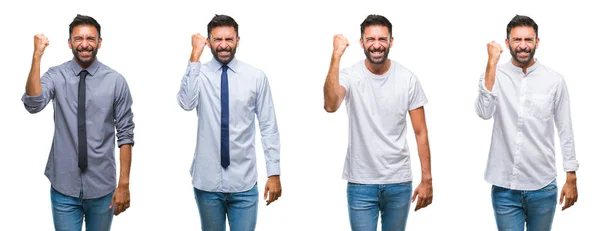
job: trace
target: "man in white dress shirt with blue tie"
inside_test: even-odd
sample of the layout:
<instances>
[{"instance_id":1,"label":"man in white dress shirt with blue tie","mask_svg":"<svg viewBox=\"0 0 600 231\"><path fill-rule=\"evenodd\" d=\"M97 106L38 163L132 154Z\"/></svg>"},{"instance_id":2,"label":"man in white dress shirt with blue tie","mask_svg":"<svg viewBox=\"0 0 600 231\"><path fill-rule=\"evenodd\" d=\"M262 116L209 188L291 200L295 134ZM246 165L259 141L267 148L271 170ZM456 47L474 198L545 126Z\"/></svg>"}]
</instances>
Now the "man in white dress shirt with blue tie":
<instances>
[{"instance_id":1,"label":"man in white dress shirt with blue tie","mask_svg":"<svg viewBox=\"0 0 600 231\"><path fill-rule=\"evenodd\" d=\"M281 197L280 172L280 142L274 107L267 77L262 71L236 59L235 54L239 42L238 25L234 19L225 15L215 15L208 25L208 40L199 34L192 35L192 53L178 95L179 106L188 111L196 109L198 117L197 143L191 170L195 195L201 219L202 230L217 231L226 231L226 216L231 231L245 231L254 230L257 218L258 200L256 156L254 145L255 141L255 116L258 118L265 158L268 178L264 190L264 195L267 205ZM203 65L199 62L203 49L208 43L214 58Z\"/></svg>"},{"instance_id":2,"label":"man in white dress shirt with blue tie","mask_svg":"<svg viewBox=\"0 0 600 231\"><path fill-rule=\"evenodd\" d=\"M556 126L560 140L563 160L563 168L566 173L566 181L560 195L560 203L564 211L577 201L576 171L579 165L576 160L568 90L563 76L540 63L534 56L539 44L538 26L532 19L526 16L516 15L507 26L507 38L505 42L512 57L511 61L505 64L497 65L502 49L500 45L492 41L487 46L489 55L486 71L479 80L479 95L476 102L476 113L484 119L494 118L494 124L491 145L485 177L486 181L492 184L492 201L498 230L536 230L551 230L552 222L557 204L558 190L556 181L557 173L555 165L554 138L554 126Z\"/></svg>"}]
</instances>

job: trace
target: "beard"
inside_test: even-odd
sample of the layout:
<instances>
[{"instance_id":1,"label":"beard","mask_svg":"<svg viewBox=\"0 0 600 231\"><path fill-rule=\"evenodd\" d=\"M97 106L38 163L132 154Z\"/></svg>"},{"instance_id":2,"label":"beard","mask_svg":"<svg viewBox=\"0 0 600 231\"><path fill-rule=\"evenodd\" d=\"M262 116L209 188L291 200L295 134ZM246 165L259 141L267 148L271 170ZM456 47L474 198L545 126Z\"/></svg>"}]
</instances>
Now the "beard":
<instances>
[{"instance_id":1,"label":"beard","mask_svg":"<svg viewBox=\"0 0 600 231\"><path fill-rule=\"evenodd\" d=\"M232 48L211 48L211 53L213 54L214 58L218 60L223 64L228 64L235 56L236 51L236 47L235 46ZM227 52L229 53L228 56L220 56L219 53L221 52Z\"/></svg>"},{"instance_id":2,"label":"beard","mask_svg":"<svg viewBox=\"0 0 600 231\"><path fill-rule=\"evenodd\" d=\"M86 47L88 48L72 48L72 52L75 58L79 64L83 66L88 66L92 64L95 59L98 51L99 50L91 46ZM91 52L91 56L87 58L81 58L78 52L81 52L84 51Z\"/></svg>"},{"instance_id":3,"label":"beard","mask_svg":"<svg viewBox=\"0 0 600 231\"><path fill-rule=\"evenodd\" d=\"M512 55L513 60L522 65L525 65L530 63L534 56L536 49L536 48L531 49L531 48L528 47L524 49L519 48L513 49L512 46L509 45L510 51L511 57ZM517 54L521 52L527 52L530 54L524 59L520 59Z\"/></svg>"},{"instance_id":4,"label":"beard","mask_svg":"<svg viewBox=\"0 0 600 231\"><path fill-rule=\"evenodd\" d=\"M364 51L365 55L369 61L373 64L384 64L388 57L389 51L387 48L383 47L376 49L372 47L370 48L365 48ZM382 52L383 54L381 57L375 58L372 56L370 52Z\"/></svg>"}]
</instances>

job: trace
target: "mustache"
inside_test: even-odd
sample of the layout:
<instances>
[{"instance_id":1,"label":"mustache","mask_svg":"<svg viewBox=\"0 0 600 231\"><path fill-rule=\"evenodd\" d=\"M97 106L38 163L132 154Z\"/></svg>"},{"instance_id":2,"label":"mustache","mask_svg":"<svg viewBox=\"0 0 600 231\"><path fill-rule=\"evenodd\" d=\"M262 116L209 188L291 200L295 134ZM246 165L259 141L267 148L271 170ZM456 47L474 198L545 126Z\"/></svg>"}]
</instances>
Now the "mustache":
<instances>
[{"instance_id":1,"label":"mustache","mask_svg":"<svg viewBox=\"0 0 600 231\"><path fill-rule=\"evenodd\" d=\"M86 48L78 48L77 51L85 51L92 52L94 49L92 47L88 47Z\"/></svg>"},{"instance_id":2,"label":"mustache","mask_svg":"<svg viewBox=\"0 0 600 231\"><path fill-rule=\"evenodd\" d=\"M518 48L514 50L516 51L514 52L531 52L531 49L527 48L522 48L524 49Z\"/></svg>"},{"instance_id":3,"label":"mustache","mask_svg":"<svg viewBox=\"0 0 600 231\"><path fill-rule=\"evenodd\" d=\"M380 48L376 48L378 49L373 48L369 48L368 51L371 52L385 52L386 50L386 49L382 47Z\"/></svg>"},{"instance_id":4,"label":"mustache","mask_svg":"<svg viewBox=\"0 0 600 231\"><path fill-rule=\"evenodd\" d=\"M230 48L217 48L216 51L217 52L225 51L230 52L233 50Z\"/></svg>"}]
</instances>

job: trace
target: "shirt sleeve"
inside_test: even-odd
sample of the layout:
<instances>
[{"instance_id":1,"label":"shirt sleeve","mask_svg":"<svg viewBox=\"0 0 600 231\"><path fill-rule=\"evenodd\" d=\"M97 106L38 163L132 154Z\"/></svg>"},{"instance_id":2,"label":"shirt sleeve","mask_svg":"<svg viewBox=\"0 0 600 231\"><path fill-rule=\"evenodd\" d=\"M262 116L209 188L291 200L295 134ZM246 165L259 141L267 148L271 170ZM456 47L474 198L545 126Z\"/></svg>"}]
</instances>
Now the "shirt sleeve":
<instances>
[{"instance_id":1,"label":"shirt sleeve","mask_svg":"<svg viewBox=\"0 0 600 231\"><path fill-rule=\"evenodd\" d=\"M180 89L177 95L179 105L185 110L188 111L195 109L198 105L199 89L199 78L201 66L201 62L192 62L188 61L188 65L184 76L181 82Z\"/></svg>"},{"instance_id":2,"label":"shirt sleeve","mask_svg":"<svg viewBox=\"0 0 600 231\"><path fill-rule=\"evenodd\" d=\"M495 112L496 108L497 96L497 80L498 74L496 75L495 82L492 88L492 91L489 91L485 86L485 74L482 74L479 80L479 88L478 86L479 93L475 104L475 108L478 116L486 120L491 118Z\"/></svg>"},{"instance_id":3,"label":"shirt sleeve","mask_svg":"<svg viewBox=\"0 0 600 231\"><path fill-rule=\"evenodd\" d=\"M118 143L119 147L125 144L134 144L134 129L135 125L133 119L133 113L131 108L133 103L132 97L127 83L125 79L121 76L117 84L115 96L116 96L113 107L114 107L114 117Z\"/></svg>"},{"instance_id":4,"label":"shirt sleeve","mask_svg":"<svg viewBox=\"0 0 600 231\"><path fill-rule=\"evenodd\" d=\"M345 100L349 94L350 88L350 81L351 73L350 75L351 69L349 68L345 68L341 70L340 71L338 77L340 85L345 88L346 92L345 97L344 95Z\"/></svg>"},{"instance_id":5,"label":"shirt sleeve","mask_svg":"<svg viewBox=\"0 0 600 231\"><path fill-rule=\"evenodd\" d=\"M24 93L22 97L22 101L26 110L30 113L36 113L42 111L46 107L50 100L54 98L55 92L53 81L53 77L59 73L54 68L50 68L40 79L42 87L42 93L37 96L30 96Z\"/></svg>"},{"instance_id":6,"label":"shirt sleeve","mask_svg":"<svg viewBox=\"0 0 600 231\"><path fill-rule=\"evenodd\" d=\"M416 109L425 105L428 101L425 94L420 82L416 76L412 75L410 79L409 94L409 105L408 110L410 111Z\"/></svg>"},{"instance_id":7,"label":"shirt sleeve","mask_svg":"<svg viewBox=\"0 0 600 231\"><path fill-rule=\"evenodd\" d=\"M555 124L559 136L563 160L563 167L565 172L578 170L579 164L576 158L573 129L572 126L572 120L570 110L570 103L568 90L564 80L561 76L561 80L556 91L554 103L554 116Z\"/></svg>"},{"instance_id":8,"label":"shirt sleeve","mask_svg":"<svg viewBox=\"0 0 600 231\"><path fill-rule=\"evenodd\" d=\"M261 138L266 164L267 176L280 175L280 138L277 124L275 111L272 98L268 80L266 76L261 77L263 78L259 78L257 85L256 112L259 124L261 134Z\"/></svg>"}]
</instances>

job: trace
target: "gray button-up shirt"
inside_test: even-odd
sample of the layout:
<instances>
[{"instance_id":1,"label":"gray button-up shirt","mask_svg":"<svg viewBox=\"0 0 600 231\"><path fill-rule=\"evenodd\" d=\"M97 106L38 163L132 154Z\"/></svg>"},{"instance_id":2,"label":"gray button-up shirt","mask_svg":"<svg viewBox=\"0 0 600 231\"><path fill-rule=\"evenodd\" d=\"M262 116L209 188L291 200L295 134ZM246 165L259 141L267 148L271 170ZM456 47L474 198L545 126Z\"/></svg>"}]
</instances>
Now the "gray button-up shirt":
<instances>
[{"instance_id":1,"label":"gray button-up shirt","mask_svg":"<svg viewBox=\"0 0 600 231\"><path fill-rule=\"evenodd\" d=\"M131 110L132 100L127 83L123 76L97 60L87 69L89 73L86 79L86 124L88 151L88 169L82 173L78 166L77 114L79 73L82 69L73 59L58 66L52 67L41 77L42 93L38 96L23 95L22 100L26 109L31 113L36 113L44 109L47 104L52 100L54 112L55 131L45 173L55 190L68 196L86 199L98 198L106 195L113 191L116 187L115 138L115 127L119 146L126 144L133 144L134 130L133 114Z\"/></svg>"}]
</instances>

